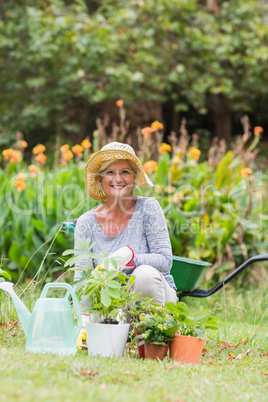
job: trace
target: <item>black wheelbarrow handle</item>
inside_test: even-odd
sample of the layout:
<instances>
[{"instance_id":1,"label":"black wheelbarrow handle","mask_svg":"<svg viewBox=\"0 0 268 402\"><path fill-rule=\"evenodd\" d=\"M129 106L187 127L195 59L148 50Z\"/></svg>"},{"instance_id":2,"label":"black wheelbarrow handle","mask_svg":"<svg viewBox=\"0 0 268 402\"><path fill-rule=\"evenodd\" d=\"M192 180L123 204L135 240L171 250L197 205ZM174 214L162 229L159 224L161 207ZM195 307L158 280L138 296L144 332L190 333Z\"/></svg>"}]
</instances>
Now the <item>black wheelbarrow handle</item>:
<instances>
[{"instance_id":1,"label":"black wheelbarrow handle","mask_svg":"<svg viewBox=\"0 0 268 402\"><path fill-rule=\"evenodd\" d=\"M254 256L245 261L245 262L238 267L222 281L212 288L207 290L200 289L196 289L192 291L187 292L177 293L178 298L181 299L181 298L186 296L203 298L212 295L222 288L230 281L248 266L255 262L265 261L268 260L268 254L259 254L261 255Z\"/></svg>"}]
</instances>

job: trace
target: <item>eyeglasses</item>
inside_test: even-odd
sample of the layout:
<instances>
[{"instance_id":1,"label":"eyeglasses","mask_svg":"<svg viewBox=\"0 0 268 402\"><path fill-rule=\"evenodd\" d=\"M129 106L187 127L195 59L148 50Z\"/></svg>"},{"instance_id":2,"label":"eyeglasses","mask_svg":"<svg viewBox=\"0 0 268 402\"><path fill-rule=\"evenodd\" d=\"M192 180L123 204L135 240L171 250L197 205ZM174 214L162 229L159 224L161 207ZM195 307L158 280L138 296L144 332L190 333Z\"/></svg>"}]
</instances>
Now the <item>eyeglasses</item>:
<instances>
[{"instance_id":1,"label":"eyeglasses","mask_svg":"<svg viewBox=\"0 0 268 402\"><path fill-rule=\"evenodd\" d=\"M136 173L133 170L123 169L120 171L109 170L101 172L100 171L100 176L103 177L112 178L116 177L116 174L119 173L119 175L123 178L128 178L134 173Z\"/></svg>"}]
</instances>

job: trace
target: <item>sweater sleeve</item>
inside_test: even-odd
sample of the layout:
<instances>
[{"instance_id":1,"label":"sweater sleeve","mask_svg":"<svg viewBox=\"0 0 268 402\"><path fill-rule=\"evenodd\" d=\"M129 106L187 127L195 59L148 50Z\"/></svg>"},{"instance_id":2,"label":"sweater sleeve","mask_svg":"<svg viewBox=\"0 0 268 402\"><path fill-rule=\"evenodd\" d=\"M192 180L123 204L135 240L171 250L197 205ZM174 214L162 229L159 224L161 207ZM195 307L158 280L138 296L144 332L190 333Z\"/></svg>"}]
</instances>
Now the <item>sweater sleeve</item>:
<instances>
[{"instance_id":1,"label":"sweater sleeve","mask_svg":"<svg viewBox=\"0 0 268 402\"><path fill-rule=\"evenodd\" d=\"M91 232L90 225L85 216L82 215L78 220L76 224L74 235L74 249L77 250L77 254L79 254L80 249L77 245L78 240L80 239L85 240L90 237L92 238L92 234ZM77 268L77 270L75 270L74 277L74 281L79 281L82 277L82 271L79 269L83 269L88 266L89 262L89 261L85 259L81 262L75 264L75 268Z\"/></svg>"},{"instance_id":2,"label":"sweater sleeve","mask_svg":"<svg viewBox=\"0 0 268 402\"><path fill-rule=\"evenodd\" d=\"M133 262L136 266L145 265L151 265L162 273L169 273L172 265L172 251L167 226L163 212L157 200L151 199L145 206L143 224L143 228L145 236L149 249L149 253L143 254L135 254Z\"/></svg>"}]
</instances>

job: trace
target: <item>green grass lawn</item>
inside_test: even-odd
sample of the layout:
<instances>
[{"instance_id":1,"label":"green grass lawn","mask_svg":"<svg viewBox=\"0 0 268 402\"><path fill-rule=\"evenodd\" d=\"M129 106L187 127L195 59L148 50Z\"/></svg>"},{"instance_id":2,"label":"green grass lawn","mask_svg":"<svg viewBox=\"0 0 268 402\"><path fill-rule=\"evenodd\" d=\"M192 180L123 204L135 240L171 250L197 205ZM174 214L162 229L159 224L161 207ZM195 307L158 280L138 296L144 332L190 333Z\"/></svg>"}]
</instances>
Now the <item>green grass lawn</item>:
<instances>
[{"instance_id":1,"label":"green grass lawn","mask_svg":"<svg viewBox=\"0 0 268 402\"><path fill-rule=\"evenodd\" d=\"M230 287L207 299L184 299L191 309L213 308L213 313L218 317L220 330L216 335L211 334L205 346L207 350L203 355L199 365L182 365L166 359L162 362L142 360L135 354L136 348L129 344L124 357L116 359L108 359L88 356L86 351L80 351L72 357L25 353L25 339L22 329L17 326L13 329L4 326L0 327L0 401L7 401L82 401L86 400L109 401L200 401L268 401L268 354L268 344L267 289L257 289L250 291L235 291ZM2 319L9 317L13 323L16 319L16 315L6 296L1 302Z\"/></svg>"}]
</instances>

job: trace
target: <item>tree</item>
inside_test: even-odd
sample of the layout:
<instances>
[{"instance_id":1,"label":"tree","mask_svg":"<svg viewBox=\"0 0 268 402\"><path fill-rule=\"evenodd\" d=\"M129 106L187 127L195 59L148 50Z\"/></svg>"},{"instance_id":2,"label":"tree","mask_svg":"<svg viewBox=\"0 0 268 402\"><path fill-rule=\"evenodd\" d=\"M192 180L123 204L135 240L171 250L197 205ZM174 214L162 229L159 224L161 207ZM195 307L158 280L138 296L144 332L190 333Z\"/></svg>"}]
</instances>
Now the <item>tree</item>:
<instances>
[{"instance_id":1,"label":"tree","mask_svg":"<svg viewBox=\"0 0 268 402\"><path fill-rule=\"evenodd\" d=\"M107 20L113 27L113 33L120 46L122 57L120 65L114 69L123 72L128 65L128 75L137 81L138 91L147 91L153 97L170 100L175 104L175 110L185 110L190 103L201 113L212 112L214 119L216 135L229 141L231 133L231 111L236 110L242 112L249 111L255 98L266 91L266 84L268 77L268 71L266 67L268 31L263 19L268 8L264 4L254 0L217 1L219 3L176 0L161 0L157 2L150 0L136 2L132 1L118 0L115 5L107 2L102 6Z\"/></svg>"},{"instance_id":2,"label":"tree","mask_svg":"<svg viewBox=\"0 0 268 402\"><path fill-rule=\"evenodd\" d=\"M0 94L0 124L2 141L7 141L8 137L4 138L4 133L14 133L18 130L34 132L43 127L48 128L59 137L62 132L81 137L85 135L92 105L108 100L123 98L128 108L140 101L172 101L175 113L185 110L192 104L200 113L213 113L217 136L230 139L230 119L232 110L249 111L256 97L264 93L268 75L266 67L268 30L263 20L267 8L264 3L254 0L215 1L179 0L104 0L100 1L64 0L43 0L36 2L29 0L9 1L3 6L3 12L0 21L0 83L2 90Z\"/></svg>"}]
</instances>

